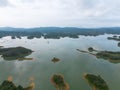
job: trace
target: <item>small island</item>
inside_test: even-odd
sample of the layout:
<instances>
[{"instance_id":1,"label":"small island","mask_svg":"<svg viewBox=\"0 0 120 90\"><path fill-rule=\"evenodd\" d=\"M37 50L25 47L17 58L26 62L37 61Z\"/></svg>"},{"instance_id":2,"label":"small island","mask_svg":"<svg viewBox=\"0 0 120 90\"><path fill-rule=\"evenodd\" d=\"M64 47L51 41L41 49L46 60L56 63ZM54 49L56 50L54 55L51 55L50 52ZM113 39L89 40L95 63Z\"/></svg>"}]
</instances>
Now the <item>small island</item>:
<instances>
[{"instance_id":1,"label":"small island","mask_svg":"<svg viewBox=\"0 0 120 90\"><path fill-rule=\"evenodd\" d=\"M89 47L88 50L89 52L93 52L95 50L91 47Z\"/></svg>"},{"instance_id":2,"label":"small island","mask_svg":"<svg viewBox=\"0 0 120 90\"><path fill-rule=\"evenodd\" d=\"M51 81L53 85L54 85L57 90L69 90L69 86L65 81L63 75L59 74L55 74L51 77Z\"/></svg>"},{"instance_id":3,"label":"small island","mask_svg":"<svg viewBox=\"0 0 120 90\"><path fill-rule=\"evenodd\" d=\"M29 49L22 47L12 47L8 48L0 48L0 54L3 58L5 60L18 60L16 59L20 60L24 60L26 56L30 55L33 51ZM27 58L30 60L31 60L31 58ZM26 58L26 60L27 60L27 59Z\"/></svg>"},{"instance_id":4,"label":"small island","mask_svg":"<svg viewBox=\"0 0 120 90\"><path fill-rule=\"evenodd\" d=\"M111 40L120 41L120 36L116 36L116 35L112 37L109 37L106 39Z\"/></svg>"},{"instance_id":5,"label":"small island","mask_svg":"<svg viewBox=\"0 0 120 90\"><path fill-rule=\"evenodd\" d=\"M16 37L15 36L11 36L11 39L16 39Z\"/></svg>"},{"instance_id":6,"label":"small island","mask_svg":"<svg viewBox=\"0 0 120 90\"><path fill-rule=\"evenodd\" d=\"M0 90L33 90L35 87L35 85L33 81L30 81L30 85L24 88L24 87L20 85L17 86L13 83L11 75L9 78L8 76L8 79L2 82L2 84L0 86Z\"/></svg>"},{"instance_id":7,"label":"small island","mask_svg":"<svg viewBox=\"0 0 120 90\"><path fill-rule=\"evenodd\" d=\"M115 36L111 37L109 37L106 39L111 40L120 41L120 36ZM120 47L120 42L118 42L118 47Z\"/></svg>"},{"instance_id":8,"label":"small island","mask_svg":"<svg viewBox=\"0 0 120 90\"><path fill-rule=\"evenodd\" d=\"M120 41L118 44L118 47L120 47Z\"/></svg>"},{"instance_id":9,"label":"small island","mask_svg":"<svg viewBox=\"0 0 120 90\"><path fill-rule=\"evenodd\" d=\"M92 88L94 90L109 90L109 88L105 81L104 81L99 74L98 76L91 74L84 74L84 78L89 84Z\"/></svg>"},{"instance_id":10,"label":"small island","mask_svg":"<svg viewBox=\"0 0 120 90\"><path fill-rule=\"evenodd\" d=\"M3 48L3 46L0 46L0 48Z\"/></svg>"},{"instance_id":11,"label":"small island","mask_svg":"<svg viewBox=\"0 0 120 90\"><path fill-rule=\"evenodd\" d=\"M51 61L55 63L60 61L60 59L55 57L51 60Z\"/></svg>"},{"instance_id":12,"label":"small island","mask_svg":"<svg viewBox=\"0 0 120 90\"><path fill-rule=\"evenodd\" d=\"M120 52L118 51L119 52L115 51L100 51L93 49L91 51L96 51L92 53L93 52L90 52L89 48L90 49L89 47L88 50L89 51L85 51L77 49L77 51L84 53L88 53L92 55L96 56L96 58L98 58L99 60L99 58L107 60L112 63L120 63Z\"/></svg>"}]
</instances>

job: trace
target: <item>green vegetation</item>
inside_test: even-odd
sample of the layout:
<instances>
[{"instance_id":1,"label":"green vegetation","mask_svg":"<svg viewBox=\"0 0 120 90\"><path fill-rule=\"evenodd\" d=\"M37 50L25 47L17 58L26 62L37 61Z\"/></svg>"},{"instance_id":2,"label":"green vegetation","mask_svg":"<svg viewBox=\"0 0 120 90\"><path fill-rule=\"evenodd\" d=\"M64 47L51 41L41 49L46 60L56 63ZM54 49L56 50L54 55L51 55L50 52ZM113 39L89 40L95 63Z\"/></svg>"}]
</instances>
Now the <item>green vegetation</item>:
<instances>
[{"instance_id":1,"label":"green vegetation","mask_svg":"<svg viewBox=\"0 0 120 90\"><path fill-rule=\"evenodd\" d=\"M13 79L10 75L7 80L3 81L0 86L0 90L34 90L35 87L34 78L32 77L29 78L29 82L30 82L28 86L26 87L20 86L22 85L17 86L13 83L12 79ZM106 83L100 76L96 76L92 74L85 74L84 77L85 79L93 89L94 90L109 90L109 89ZM51 82L57 90L69 90L69 86L65 81L63 75L59 74L55 74L53 75L52 75L51 79L50 77Z\"/></svg>"},{"instance_id":2,"label":"green vegetation","mask_svg":"<svg viewBox=\"0 0 120 90\"><path fill-rule=\"evenodd\" d=\"M120 52L116 52L108 51L101 51L97 53L96 56L97 58L101 58L109 60L120 60Z\"/></svg>"},{"instance_id":3,"label":"green vegetation","mask_svg":"<svg viewBox=\"0 0 120 90\"><path fill-rule=\"evenodd\" d=\"M21 39L21 36L15 36L19 39Z\"/></svg>"},{"instance_id":4,"label":"green vegetation","mask_svg":"<svg viewBox=\"0 0 120 90\"><path fill-rule=\"evenodd\" d=\"M33 51L29 49L22 47L12 47L10 48L0 48L0 55L2 55L2 57L6 60L14 60L22 58L24 58L32 53Z\"/></svg>"},{"instance_id":5,"label":"green vegetation","mask_svg":"<svg viewBox=\"0 0 120 90\"><path fill-rule=\"evenodd\" d=\"M18 86L18 87L13 84L15 83L5 80L0 86L0 90L23 90L25 89L21 86Z\"/></svg>"},{"instance_id":6,"label":"green vegetation","mask_svg":"<svg viewBox=\"0 0 120 90\"><path fill-rule=\"evenodd\" d=\"M69 90L69 88L68 84L64 81L64 77L62 75L58 74L54 74L51 78L51 81L53 84L57 89L58 90Z\"/></svg>"},{"instance_id":7,"label":"green vegetation","mask_svg":"<svg viewBox=\"0 0 120 90\"><path fill-rule=\"evenodd\" d=\"M34 87L31 85L32 83L27 87L25 88L21 86L22 85L17 86L11 81L6 80L4 81L3 82L0 86L0 90L33 90Z\"/></svg>"},{"instance_id":8,"label":"green vegetation","mask_svg":"<svg viewBox=\"0 0 120 90\"><path fill-rule=\"evenodd\" d=\"M120 41L118 44L118 47L120 47Z\"/></svg>"},{"instance_id":9,"label":"green vegetation","mask_svg":"<svg viewBox=\"0 0 120 90\"><path fill-rule=\"evenodd\" d=\"M56 27L47 27L31 28L11 28L3 27L5 28L0 28L0 36L1 38L7 36L12 36L11 38L15 39L16 38L22 39L19 37L23 36L27 36L28 39L39 38L42 36L42 38L43 36L46 40L47 38L58 39L62 37L78 38L79 38L79 35L92 36L102 35L106 33L109 34L120 34L120 29L119 27L117 28L118 27L114 28L116 27L112 28L113 27L107 28L83 28L67 27L62 27L64 28Z\"/></svg>"},{"instance_id":10,"label":"green vegetation","mask_svg":"<svg viewBox=\"0 0 120 90\"><path fill-rule=\"evenodd\" d=\"M111 40L120 41L120 36L115 36L111 37L109 37L106 39Z\"/></svg>"},{"instance_id":11,"label":"green vegetation","mask_svg":"<svg viewBox=\"0 0 120 90\"><path fill-rule=\"evenodd\" d=\"M88 50L89 52L93 52L95 50L91 47L89 47Z\"/></svg>"},{"instance_id":12,"label":"green vegetation","mask_svg":"<svg viewBox=\"0 0 120 90\"><path fill-rule=\"evenodd\" d=\"M11 39L16 39L16 37L15 36L11 36Z\"/></svg>"},{"instance_id":13,"label":"green vegetation","mask_svg":"<svg viewBox=\"0 0 120 90\"><path fill-rule=\"evenodd\" d=\"M94 89L92 90L109 90L109 89L106 83L100 76L96 76L92 74L85 74L84 77L92 88Z\"/></svg>"},{"instance_id":14,"label":"green vegetation","mask_svg":"<svg viewBox=\"0 0 120 90\"><path fill-rule=\"evenodd\" d=\"M108 51L99 51L92 48L90 48L96 52L92 53L91 53L88 47L88 51L85 51L77 49L77 51L84 53L88 53L95 56L99 59L99 58L107 60L109 60L109 62L114 63L120 63L120 52Z\"/></svg>"},{"instance_id":15,"label":"green vegetation","mask_svg":"<svg viewBox=\"0 0 120 90\"><path fill-rule=\"evenodd\" d=\"M12 76L9 76L7 80L3 81L1 85L0 86L0 90L33 90L35 88L35 84L33 79L30 80L30 82L29 86L24 88L24 87L20 85L18 86L15 85L12 81L13 77L12 79Z\"/></svg>"},{"instance_id":16,"label":"green vegetation","mask_svg":"<svg viewBox=\"0 0 120 90\"><path fill-rule=\"evenodd\" d=\"M55 57L51 60L51 61L55 63L60 61L60 59Z\"/></svg>"},{"instance_id":17,"label":"green vegetation","mask_svg":"<svg viewBox=\"0 0 120 90\"><path fill-rule=\"evenodd\" d=\"M108 37L108 40L111 40L120 41L120 36L115 36L111 37ZM118 47L120 47L120 42L118 42Z\"/></svg>"}]
</instances>

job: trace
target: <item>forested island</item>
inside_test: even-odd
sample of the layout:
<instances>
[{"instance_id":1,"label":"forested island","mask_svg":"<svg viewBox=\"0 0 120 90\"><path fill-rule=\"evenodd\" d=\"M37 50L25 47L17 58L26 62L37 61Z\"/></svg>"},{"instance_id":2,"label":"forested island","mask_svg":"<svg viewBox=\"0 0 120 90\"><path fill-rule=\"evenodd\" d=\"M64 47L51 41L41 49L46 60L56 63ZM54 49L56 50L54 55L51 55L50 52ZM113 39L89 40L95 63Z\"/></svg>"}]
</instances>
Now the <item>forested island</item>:
<instances>
[{"instance_id":1,"label":"forested island","mask_svg":"<svg viewBox=\"0 0 120 90\"><path fill-rule=\"evenodd\" d=\"M120 41L120 36L114 35L116 36L110 37L106 38L109 40L111 40Z\"/></svg>"},{"instance_id":2,"label":"forested island","mask_svg":"<svg viewBox=\"0 0 120 90\"><path fill-rule=\"evenodd\" d=\"M55 63L60 61L60 59L55 57L51 60L51 61Z\"/></svg>"},{"instance_id":3,"label":"forested island","mask_svg":"<svg viewBox=\"0 0 120 90\"><path fill-rule=\"evenodd\" d=\"M109 37L106 39L111 40L118 41L118 47L120 47L120 36L116 35L112 37Z\"/></svg>"},{"instance_id":4,"label":"forested island","mask_svg":"<svg viewBox=\"0 0 120 90\"><path fill-rule=\"evenodd\" d=\"M33 81L31 79L29 86L25 87L24 87L20 85L17 86L14 84L11 76L9 76L8 79L3 81L0 86L0 90L33 90L35 87L35 85Z\"/></svg>"},{"instance_id":5,"label":"forested island","mask_svg":"<svg viewBox=\"0 0 120 90\"><path fill-rule=\"evenodd\" d=\"M56 39L61 39L59 38L63 37L78 38L80 34L81 35L90 36L94 36L106 34L120 34L120 28L118 27L101 28L84 28L68 27L46 27L30 28L18 28L4 27L0 27L0 38L7 36L11 36L12 39L19 38L20 40L22 36L27 36L28 39L39 38L44 37L45 39L49 38Z\"/></svg>"},{"instance_id":6,"label":"forested island","mask_svg":"<svg viewBox=\"0 0 120 90\"><path fill-rule=\"evenodd\" d=\"M120 42L118 42L118 47L120 47Z\"/></svg>"},{"instance_id":7,"label":"forested island","mask_svg":"<svg viewBox=\"0 0 120 90\"><path fill-rule=\"evenodd\" d=\"M29 55L33 52L33 51L29 49L22 47L11 47L9 48L0 48L0 54L3 58L5 60L10 60L8 61L13 60L18 60L16 59L21 60L27 59L28 60L32 58L24 58Z\"/></svg>"},{"instance_id":8,"label":"forested island","mask_svg":"<svg viewBox=\"0 0 120 90\"><path fill-rule=\"evenodd\" d=\"M65 81L63 75L59 74L54 74L51 78L51 83L54 85L57 90L69 90L69 86Z\"/></svg>"},{"instance_id":9,"label":"forested island","mask_svg":"<svg viewBox=\"0 0 120 90\"><path fill-rule=\"evenodd\" d=\"M93 74L84 74L84 77L85 79L92 88L94 90L109 90L107 83L102 79L100 75L97 76Z\"/></svg>"},{"instance_id":10,"label":"forested island","mask_svg":"<svg viewBox=\"0 0 120 90\"><path fill-rule=\"evenodd\" d=\"M100 75L97 76L93 74L84 74L84 78L92 88L94 90L109 90L109 88L107 84L104 79L102 79ZM26 87L24 87L20 85L16 86L13 82L13 80L12 76L9 76L8 79L3 81L0 85L0 90L34 90L35 86L34 79L32 78L30 78L29 85ZM50 79L51 82L56 89L57 90L69 90L69 84L65 82L64 76L61 74L54 74Z\"/></svg>"}]
</instances>

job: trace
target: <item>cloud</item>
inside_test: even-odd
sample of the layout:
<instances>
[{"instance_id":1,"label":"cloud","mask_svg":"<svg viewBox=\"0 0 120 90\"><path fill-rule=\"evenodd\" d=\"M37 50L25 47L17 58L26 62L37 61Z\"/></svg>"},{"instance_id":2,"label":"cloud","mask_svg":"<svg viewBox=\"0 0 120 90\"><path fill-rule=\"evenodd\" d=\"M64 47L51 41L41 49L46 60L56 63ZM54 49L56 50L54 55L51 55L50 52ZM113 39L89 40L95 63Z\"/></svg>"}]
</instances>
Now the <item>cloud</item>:
<instances>
[{"instance_id":1,"label":"cloud","mask_svg":"<svg viewBox=\"0 0 120 90\"><path fill-rule=\"evenodd\" d=\"M7 25L24 27L41 26L78 26L76 27L85 26L90 26L95 27L93 26L112 25L116 25L120 24L120 1L118 0L0 0L0 25ZM115 22L112 22L113 21Z\"/></svg>"},{"instance_id":2,"label":"cloud","mask_svg":"<svg viewBox=\"0 0 120 90\"><path fill-rule=\"evenodd\" d=\"M9 1L7 0L0 0L0 7L4 7L8 5L9 5Z\"/></svg>"}]
</instances>

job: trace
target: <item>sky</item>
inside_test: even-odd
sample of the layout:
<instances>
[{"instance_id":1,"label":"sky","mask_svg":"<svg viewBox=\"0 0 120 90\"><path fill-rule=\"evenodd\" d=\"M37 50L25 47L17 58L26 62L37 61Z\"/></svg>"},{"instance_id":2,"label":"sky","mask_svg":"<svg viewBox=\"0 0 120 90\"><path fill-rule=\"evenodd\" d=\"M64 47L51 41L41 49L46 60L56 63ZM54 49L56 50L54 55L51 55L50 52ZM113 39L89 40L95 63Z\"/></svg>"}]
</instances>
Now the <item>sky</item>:
<instances>
[{"instance_id":1,"label":"sky","mask_svg":"<svg viewBox=\"0 0 120 90\"><path fill-rule=\"evenodd\" d=\"M120 25L120 0L0 0L0 27L42 27L47 27L51 26L60 27L119 27Z\"/></svg>"}]
</instances>

